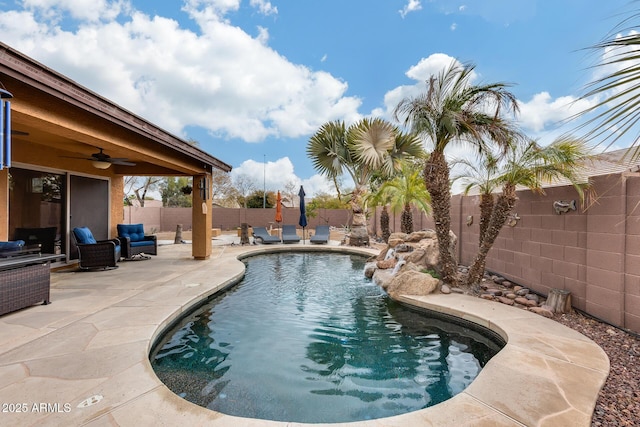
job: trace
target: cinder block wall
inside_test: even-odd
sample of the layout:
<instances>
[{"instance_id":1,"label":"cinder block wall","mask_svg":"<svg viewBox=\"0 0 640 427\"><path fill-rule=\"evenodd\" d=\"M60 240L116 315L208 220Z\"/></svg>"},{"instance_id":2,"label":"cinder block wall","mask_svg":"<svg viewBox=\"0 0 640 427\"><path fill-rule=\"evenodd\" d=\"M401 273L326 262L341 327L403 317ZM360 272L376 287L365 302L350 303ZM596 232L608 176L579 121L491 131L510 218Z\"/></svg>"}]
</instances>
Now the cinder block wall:
<instances>
[{"instance_id":1,"label":"cinder block wall","mask_svg":"<svg viewBox=\"0 0 640 427\"><path fill-rule=\"evenodd\" d=\"M594 177L592 191L582 207L573 187L548 188L545 196L526 191L518 192L518 201L514 210L520 218L515 226L504 226L487 259L487 269L501 274L546 296L551 288L571 290L573 306L618 326L640 331L640 177L617 175ZM478 251L479 197L461 197L462 222L458 233L461 264L470 264ZM577 201L577 210L559 214L553 209L553 201ZM473 223L467 227L466 222L467 216L473 216Z\"/></svg>"},{"instance_id":2,"label":"cinder block wall","mask_svg":"<svg viewBox=\"0 0 640 427\"><path fill-rule=\"evenodd\" d=\"M184 230L190 230L192 226L191 208L131 207L124 207L124 223L144 223L145 230L166 231L175 231L177 225L182 224ZM275 219L275 209L214 208L212 214L212 228L220 228L224 230L234 230L244 223L254 226L277 226ZM313 228L319 224L327 224L331 226L339 227L350 225L351 221L350 210L331 210L321 209L315 218L308 218L308 227ZM299 208L283 208L283 224L292 224L298 226L300 214Z\"/></svg>"}]
</instances>

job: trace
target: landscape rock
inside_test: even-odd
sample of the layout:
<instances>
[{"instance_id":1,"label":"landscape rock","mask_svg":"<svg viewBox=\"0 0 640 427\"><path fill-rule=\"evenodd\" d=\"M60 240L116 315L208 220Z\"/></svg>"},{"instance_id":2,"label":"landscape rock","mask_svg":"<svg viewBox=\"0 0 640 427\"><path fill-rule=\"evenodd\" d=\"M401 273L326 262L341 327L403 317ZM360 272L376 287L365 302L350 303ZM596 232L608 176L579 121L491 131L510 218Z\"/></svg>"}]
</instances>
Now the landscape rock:
<instances>
[{"instance_id":1,"label":"landscape rock","mask_svg":"<svg viewBox=\"0 0 640 427\"><path fill-rule=\"evenodd\" d=\"M498 299L497 300L502 303L508 305L513 305L515 301L508 298L500 296L496 298Z\"/></svg>"},{"instance_id":2,"label":"landscape rock","mask_svg":"<svg viewBox=\"0 0 640 427\"><path fill-rule=\"evenodd\" d=\"M376 262L376 266L381 269L389 269L394 268L398 261L394 258L389 258L389 259Z\"/></svg>"},{"instance_id":3,"label":"landscape rock","mask_svg":"<svg viewBox=\"0 0 640 427\"><path fill-rule=\"evenodd\" d=\"M529 289L525 288L521 288L514 293L519 296L525 296L530 292Z\"/></svg>"},{"instance_id":4,"label":"landscape rock","mask_svg":"<svg viewBox=\"0 0 640 427\"><path fill-rule=\"evenodd\" d=\"M438 287L439 279L434 278L428 274L422 273L417 271L407 270L393 276L386 290L392 297L405 294L408 295L427 295L433 293Z\"/></svg>"},{"instance_id":5,"label":"landscape rock","mask_svg":"<svg viewBox=\"0 0 640 427\"><path fill-rule=\"evenodd\" d=\"M448 285L444 284L443 284L440 289L441 293L445 294L449 294L451 293L451 289Z\"/></svg>"},{"instance_id":6,"label":"landscape rock","mask_svg":"<svg viewBox=\"0 0 640 427\"><path fill-rule=\"evenodd\" d=\"M530 293L525 296L525 298L527 298L529 300L535 301L536 304L539 303L539 299L540 299L538 295Z\"/></svg>"},{"instance_id":7,"label":"landscape rock","mask_svg":"<svg viewBox=\"0 0 640 427\"><path fill-rule=\"evenodd\" d=\"M545 308L545 306L541 306L543 307L529 307L528 310L541 315L548 318L553 318L554 314L553 313L549 308Z\"/></svg>"},{"instance_id":8,"label":"landscape rock","mask_svg":"<svg viewBox=\"0 0 640 427\"><path fill-rule=\"evenodd\" d=\"M517 297L516 299L515 297L515 302L522 305L529 307L533 307L537 306L537 302L526 298L524 297Z\"/></svg>"},{"instance_id":9,"label":"landscape rock","mask_svg":"<svg viewBox=\"0 0 640 427\"><path fill-rule=\"evenodd\" d=\"M374 274L374 273L378 267L376 262L367 262L364 267L364 274L366 278L372 278Z\"/></svg>"}]
</instances>

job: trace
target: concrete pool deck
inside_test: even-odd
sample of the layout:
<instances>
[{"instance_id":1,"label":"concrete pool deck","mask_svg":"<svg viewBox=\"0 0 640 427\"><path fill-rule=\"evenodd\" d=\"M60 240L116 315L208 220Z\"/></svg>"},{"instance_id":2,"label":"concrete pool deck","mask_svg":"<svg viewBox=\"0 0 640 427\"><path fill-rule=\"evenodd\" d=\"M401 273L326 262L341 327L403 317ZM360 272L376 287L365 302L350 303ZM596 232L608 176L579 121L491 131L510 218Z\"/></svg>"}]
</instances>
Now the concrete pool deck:
<instances>
[{"instance_id":1,"label":"concrete pool deck","mask_svg":"<svg viewBox=\"0 0 640 427\"><path fill-rule=\"evenodd\" d=\"M159 255L151 260L124 262L116 270L89 272L66 271L52 273L51 305L38 305L0 317L0 425L15 426L178 426L300 426L304 424L239 418L220 414L195 405L175 395L157 379L147 359L151 345L161 330L196 302L241 278L245 266L236 258L244 254L296 249L341 251L346 248L335 245L312 246L308 244L244 246L214 245L211 259L204 261L192 260L190 245L170 245L159 247ZM554 321L523 310L467 296L438 294L425 297L402 296L402 302L457 315L493 329L507 339L508 343L486 366L468 388L448 401L426 409L389 418L344 424L351 426L589 426L596 399L609 371L609 360L602 349L586 337Z\"/></svg>"}]
</instances>

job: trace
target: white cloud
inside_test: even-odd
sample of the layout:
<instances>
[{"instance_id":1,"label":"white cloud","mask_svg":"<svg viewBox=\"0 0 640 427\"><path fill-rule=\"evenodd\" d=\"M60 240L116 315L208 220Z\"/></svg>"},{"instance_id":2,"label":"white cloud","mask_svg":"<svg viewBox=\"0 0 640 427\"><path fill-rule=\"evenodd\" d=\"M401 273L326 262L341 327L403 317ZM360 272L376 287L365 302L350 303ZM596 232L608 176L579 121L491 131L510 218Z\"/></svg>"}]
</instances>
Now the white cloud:
<instances>
[{"instance_id":1,"label":"white cloud","mask_svg":"<svg viewBox=\"0 0 640 427\"><path fill-rule=\"evenodd\" d=\"M408 2L404 7L403 9L399 11L400 15L404 18L408 13L417 11L422 9L421 1L419 0L408 0Z\"/></svg>"},{"instance_id":2,"label":"white cloud","mask_svg":"<svg viewBox=\"0 0 640 427\"><path fill-rule=\"evenodd\" d=\"M234 168L231 173L232 178L238 176L247 176L254 184L257 189L261 190L264 186L267 191L273 191L284 190L287 184L293 183L298 187L303 184L307 197L313 197L320 193L335 193L333 186L325 177L317 174L305 179L299 178L295 173L293 164L288 157L284 157L275 161L259 162L251 159L245 161L239 166Z\"/></svg>"},{"instance_id":3,"label":"white cloud","mask_svg":"<svg viewBox=\"0 0 640 427\"><path fill-rule=\"evenodd\" d=\"M525 103L520 102L520 113L518 120L522 127L535 133L538 133L550 127L557 127L572 116L580 112L594 104L587 100L579 100L571 96L566 96L553 99L548 92L542 92L533 96L531 100Z\"/></svg>"},{"instance_id":4,"label":"white cloud","mask_svg":"<svg viewBox=\"0 0 640 427\"><path fill-rule=\"evenodd\" d=\"M262 14L267 15L276 14L279 12L278 11L277 7L273 6L270 1L262 0L251 0L250 5L257 8Z\"/></svg>"},{"instance_id":5,"label":"white cloud","mask_svg":"<svg viewBox=\"0 0 640 427\"><path fill-rule=\"evenodd\" d=\"M223 19L224 14L236 10L242 6L239 0L186 0L184 10L199 26L200 32L185 29L175 20L128 11L125 1L108 2L103 0L82 0L29 0L29 10L0 12L0 30L4 42L169 131L184 136L186 126L202 127L218 138L238 138L251 142L259 142L270 136L294 138L311 134L324 122L337 119L353 120L362 101L358 98L345 96L348 85L328 73L292 63L268 46L268 31L264 28L254 37ZM75 29L64 28L55 21L43 19L45 12L63 10L81 20ZM276 9L266 1L255 1L251 4L265 12L275 13ZM120 13L115 20L116 10Z\"/></svg>"},{"instance_id":6,"label":"white cloud","mask_svg":"<svg viewBox=\"0 0 640 427\"><path fill-rule=\"evenodd\" d=\"M451 31L455 31L457 29L457 25L458 24L455 23L451 24L450 29Z\"/></svg>"},{"instance_id":7,"label":"white cloud","mask_svg":"<svg viewBox=\"0 0 640 427\"><path fill-rule=\"evenodd\" d=\"M122 13L130 10L131 6L128 0L118 0L114 1L104 0L23 0L22 4L25 9L36 13L53 22L58 22L64 15L69 14L72 18L92 22L103 20L112 20Z\"/></svg>"}]
</instances>

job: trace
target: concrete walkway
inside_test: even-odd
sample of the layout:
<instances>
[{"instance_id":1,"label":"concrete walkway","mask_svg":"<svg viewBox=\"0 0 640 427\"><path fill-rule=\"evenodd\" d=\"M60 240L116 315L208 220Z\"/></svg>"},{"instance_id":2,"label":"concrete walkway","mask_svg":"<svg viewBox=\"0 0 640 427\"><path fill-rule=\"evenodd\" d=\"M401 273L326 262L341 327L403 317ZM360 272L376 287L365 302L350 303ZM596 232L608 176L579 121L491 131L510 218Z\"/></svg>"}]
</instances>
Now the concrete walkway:
<instances>
[{"instance_id":1,"label":"concrete walkway","mask_svg":"<svg viewBox=\"0 0 640 427\"><path fill-rule=\"evenodd\" d=\"M196 261L191 258L191 245L161 245L158 256L150 260L123 262L118 269L108 271L52 273L51 305L38 305L0 317L0 426L221 426L300 426L296 423L274 422L226 416L192 404L173 394L156 377L147 359L152 343L165 326L198 301L241 278L245 266L236 257L249 252L299 249L310 250L343 250L341 246L284 245L246 246L218 244L214 240L213 254L210 260ZM404 302L457 315L494 329L509 341L507 346L487 364L478 377L467 389L448 401L427 409L390 418L347 424L356 427L373 426L588 426L598 393L608 374L609 362L605 353L594 343L582 335L553 321L519 309L475 298L457 295L434 295L427 297L401 297Z\"/></svg>"}]
</instances>

